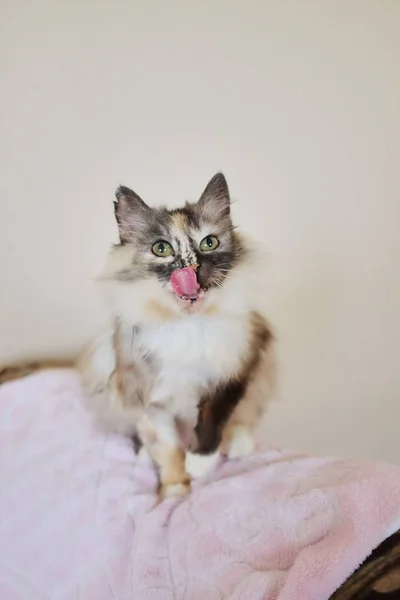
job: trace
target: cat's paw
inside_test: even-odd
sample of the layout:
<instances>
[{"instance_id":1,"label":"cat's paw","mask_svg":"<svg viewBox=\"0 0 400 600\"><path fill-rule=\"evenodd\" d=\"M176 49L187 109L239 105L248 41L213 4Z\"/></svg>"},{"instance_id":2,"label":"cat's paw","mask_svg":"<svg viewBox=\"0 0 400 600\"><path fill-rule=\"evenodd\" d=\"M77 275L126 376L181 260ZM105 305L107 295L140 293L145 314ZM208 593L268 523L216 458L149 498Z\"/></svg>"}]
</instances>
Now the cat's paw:
<instances>
[{"instance_id":1,"label":"cat's paw","mask_svg":"<svg viewBox=\"0 0 400 600\"><path fill-rule=\"evenodd\" d=\"M246 457L250 455L254 452L256 444L254 438L249 430L243 427L237 427L233 432L227 450L227 455L229 459L236 459Z\"/></svg>"},{"instance_id":2,"label":"cat's paw","mask_svg":"<svg viewBox=\"0 0 400 600\"><path fill-rule=\"evenodd\" d=\"M219 462L220 458L219 451L213 454L207 455L202 455L190 452L187 452L185 460L185 468L187 473L193 478L199 478L204 476L213 471L216 467Z\"/></svg>"},{"instance_id":3,"label":"cat's paw","mask_svg":"<svg viewBox=\"0 0 400 600\"><path fill-rule=\"evenodd\" d=\"M174 484L170 484L166 485L160 487L160 493L161 499L165 499L173 497L182 497L186 495L190 490L190 483L178 483Z\"/></svg>"}]
</instances>

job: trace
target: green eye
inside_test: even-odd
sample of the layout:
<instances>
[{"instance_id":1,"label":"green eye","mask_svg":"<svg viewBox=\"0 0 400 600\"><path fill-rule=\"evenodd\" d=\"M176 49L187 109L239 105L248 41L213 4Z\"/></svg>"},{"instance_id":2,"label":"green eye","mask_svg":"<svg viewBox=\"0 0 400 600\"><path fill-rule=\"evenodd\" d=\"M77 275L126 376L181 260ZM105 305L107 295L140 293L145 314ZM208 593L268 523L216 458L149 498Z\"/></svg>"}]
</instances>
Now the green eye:
<instances>
[{"instance_id":1,"label":"green eye","mask_svg":"<svg viewBox=\"0 0 400 600\"><path fill-rule=\"evenodd\" d=\"M205 252L214 250L219 246L219 242L217 238L214 236L207 236L201 241L200 246L200 250L204 251Z\"/></svg>"},{"instance_id":2,"label":"green eye","mask_svg":"<svg viewBox=\"0 0 400 600\"><path fill-rule=\"evenodd\" d=\"M158 257L167 257L171 255L172 253L172 247L168 242L164 241L157 241L152 247L152 253Z\"/></svg>"}]
</instances>

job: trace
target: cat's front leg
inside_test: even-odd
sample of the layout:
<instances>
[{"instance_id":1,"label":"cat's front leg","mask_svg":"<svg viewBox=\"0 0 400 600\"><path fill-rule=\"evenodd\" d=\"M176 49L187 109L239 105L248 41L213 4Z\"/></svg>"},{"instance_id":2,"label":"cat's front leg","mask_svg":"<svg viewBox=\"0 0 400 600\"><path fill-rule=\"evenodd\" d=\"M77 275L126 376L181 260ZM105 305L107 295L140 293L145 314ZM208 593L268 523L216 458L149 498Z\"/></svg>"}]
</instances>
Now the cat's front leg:
<instances>
[{"instance_id":1,"label":"cat's front leg","mask_svg":"<svg viewBox=\"0 0 400 600\"><path fill-rule=\"evenodd\" d=\"M162 407L150 406L146 410L138 425L138 429L140 437L153 460L159 469L160 487L160 494L162 498L185 495L190 489L190 478L185 469L185 455L176 425L174 417Z\"/></svg>"},{"instance_id":2,"label":"cat's front leg","mask_svg":"<svg viewBox=\"0 0 400 600\"><path fill-rule=\"evenodd\" d=\"M256 445L253 430L246 423L231 423L233 424L228 424L224 431L221 448L221 452L230 459L244 458L250 455L254 452Z\"/></svg>"},{"instance_id":3,"label":"cat's front leg","mask_svg":"<svg viewBox=\"0 0 400 600\"><path fill-rule=\"evenodd\" d=\"M199 414L197 423L194 432L194 438L186 455L185 467L187 471L192 478L199 478L207 475L215 469L220 459L220 455L219 448L223 438L221 434L222 428L217 416L208 403L202 402L199 408Z\"/></svg>"},{"instance_id":4,"label":"cat's front leg","mask_svg":"<svg viewBox=\"0 0 400 600\"><path fill-rule=\"evenodd\" d=\"M217 389L203 398L199 405L199 411L198 420L195 429L195 438L186 457L186 468L189 474L194 478L204 476L214 469L219 462L221 453L220 451L223 440L225 426L236 407L242 398L245 391L245 385L240 381L233 381L224 384L220 384Z\"/></svg>"}]
</instances>

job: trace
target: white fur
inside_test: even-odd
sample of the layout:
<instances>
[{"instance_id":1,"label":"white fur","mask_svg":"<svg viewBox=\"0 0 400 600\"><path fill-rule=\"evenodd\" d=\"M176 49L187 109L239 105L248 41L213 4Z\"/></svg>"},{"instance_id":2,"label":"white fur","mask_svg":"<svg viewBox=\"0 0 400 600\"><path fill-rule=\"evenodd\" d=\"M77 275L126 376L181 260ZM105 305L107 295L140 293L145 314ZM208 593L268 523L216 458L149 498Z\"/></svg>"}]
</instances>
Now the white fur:
<instances>
[{"instance_id":1,"label":"white fur","mask_svg":"<svg viewBox=\"0 0 400 600\"><path fill-rule=\"evenodd\" d=\"M151 327L144 329L140 336L141 343L146 350L157 357L160 365L160 372L153 391L151 402L172 407L176 415L195 424L197 416L197 407L198 399L209 386L216 383L220 378L227 379L236 372L240 365L240 359L246 353L248 338L248 328L246 319L238 316L200 315L195 314L179 320L169 322L157 328Z\"/></svg>"},{"instance_id":2,"label":"white fur","mask_svg":"<svg viewBox=\"0 0 400 600\"><path fill-rule=\"evenodd\" d=\"M219 452L214 453L209 455L201 455L188 452L186 455L185 465L186 471L192 478L198 478L203 477L214 470L218 464L221 457Z\"/></svg>"},{"instance_id":3,"label":"white fur","mask_svg":"<svg viewBox=\"0 0 400 600\"><path fill-rule=\"evenodd\" d=\"M227 452L227 456L231 459L235 459L248 456L254 451L255 447L255 441L253 436L247 427L241 425L233 426L231 433L230 431L231 438L228 445Z\"/></svg>"}]
</instances>

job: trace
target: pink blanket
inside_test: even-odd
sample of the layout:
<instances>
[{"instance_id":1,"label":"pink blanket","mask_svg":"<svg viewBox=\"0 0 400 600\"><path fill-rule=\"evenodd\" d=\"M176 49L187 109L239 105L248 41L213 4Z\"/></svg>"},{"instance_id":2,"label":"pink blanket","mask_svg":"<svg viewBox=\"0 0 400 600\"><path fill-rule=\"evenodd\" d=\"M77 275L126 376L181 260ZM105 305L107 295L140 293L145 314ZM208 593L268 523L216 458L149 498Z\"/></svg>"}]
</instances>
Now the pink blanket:
<instances>
[{"instance_id":1,"label":"pink blanket","mask_svg":"<svg viewBox=\"0 0 400 600\"><path fill-rule=\"evenodd\" d=\"M394 528L400 513L400 469L389 465L331 459L317 459L271 449L259 453L248 459L222 464L208 481L198 481L188 498L156 503L154 472L147 460L135 457L129 441L97 431L81 404L81 392L76 374L70 371L54 371L40 374L0 387L0 600L216 600L228 598L238 600L325 600L359 564Z\"/></svg>"}]
</instances>

